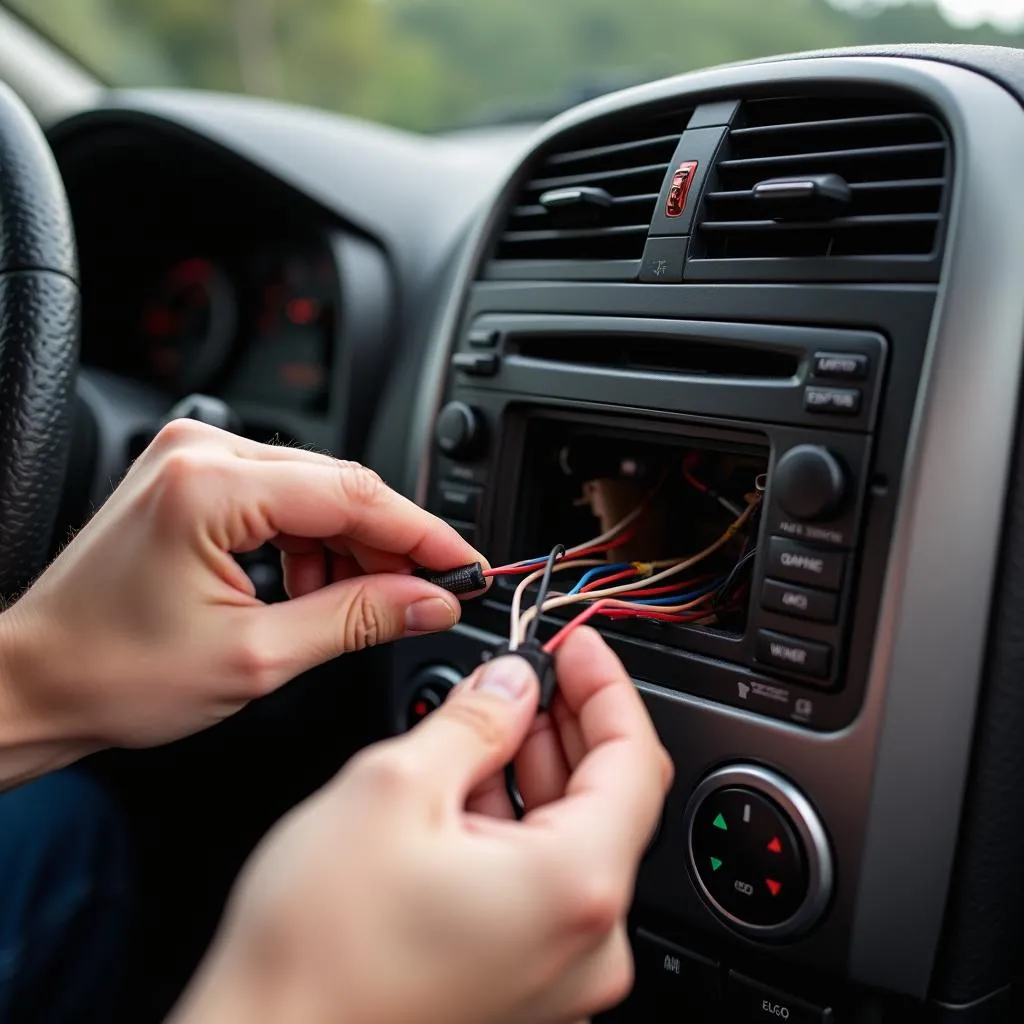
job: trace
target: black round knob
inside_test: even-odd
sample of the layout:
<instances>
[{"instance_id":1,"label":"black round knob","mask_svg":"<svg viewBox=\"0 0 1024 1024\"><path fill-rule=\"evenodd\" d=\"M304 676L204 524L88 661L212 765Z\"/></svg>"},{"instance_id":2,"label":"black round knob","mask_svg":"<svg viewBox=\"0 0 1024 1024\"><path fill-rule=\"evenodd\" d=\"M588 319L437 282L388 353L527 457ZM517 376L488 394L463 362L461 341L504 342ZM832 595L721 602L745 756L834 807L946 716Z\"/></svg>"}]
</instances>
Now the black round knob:
<instances>
[{"instance_id":1,"label":"black round knob","mask_svg":"<svg viewBox=\"0 0 1024 1024\"><path fill-rule=\"evenodd\" d=\"M478 411L462 401L452 401L444 406L438 416L435 427L435 440L440 452L454 459L471 459L483 450L485 439L485 425Z\"/></svg>"},{"instance_id":2,"label":"black round knob","mask_svg":"<svg viewBox=\"0 0 1024 1024\"><path fill-rule=\"evenodd\" d=\"M846 485L843 469L836 457L825 448L812 445L800 445L789 450L778 460L772 480L773 496L783 511L797 520L811 521L828 519L838 511L844 497Z\"/></svg>"},{"instance_id":3,"label":"black round knob","mask_svg":"<svg viewBox=\"0 0 1024 1024\"><path fill-rule=\"evenodd\" d=\"M412 682L412 693L407 706L405 726L410 729L440 707L456 684L461 681L461 674L454 668L444 665L434 665L426 668L417 673Z\"/></svg>"}]
</instances>

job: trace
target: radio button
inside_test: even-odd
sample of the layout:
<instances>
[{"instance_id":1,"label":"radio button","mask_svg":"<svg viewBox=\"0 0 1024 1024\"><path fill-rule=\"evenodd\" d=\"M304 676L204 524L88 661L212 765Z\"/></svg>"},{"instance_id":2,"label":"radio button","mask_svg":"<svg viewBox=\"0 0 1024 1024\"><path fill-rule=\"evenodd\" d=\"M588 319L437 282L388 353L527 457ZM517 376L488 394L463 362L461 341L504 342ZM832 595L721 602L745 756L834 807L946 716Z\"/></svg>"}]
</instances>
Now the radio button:
<instances>
[{"instance_id":1,"label":"radio button","mask_svg":"<svg viewBox=\"0 0 1024 1024\"><path fill-rule=\"evenodd\" d=\"M832 649L827 645L766 630L759 630L757 637L757 657L759 661L799 674L820 678L827 678L830 672Z\"/></svg>"},{"instance_id":2,"label":"radio button","mask_svg":"<svg viewBox=\"0 0 1024 1024\"><path fill-rule=\"evenodd\" d=\"M815 377L848 380L862 380L867 377L869 365L868 355L853 353L842 353L816 352L813 358L813 372Z\"/></svg>"},{"instance_id":3,"label":"radio button","mask_svg":"<svg viewBox=\"0 0 1024 1024\"><path fill-rule=\"evenodd\" d=\"M780 992L730 970L729 977L731 1007L740 1015L736 1019L745 1022L785 1021L789 1024L833 1024L835 1019L830 1008L817 1006L785 993Z\"/></svg>"},{"instance_id":4,"label":"radio button","mask_svg":"<svg viewBox=\"0 0 1024 1024\"><path fill-rule=\"evenodd\" d=\"M838 596L834 593L810 589L775 580L769 579L763 583L761 602L762 608L795 618L831 624L837 620Z\"/></svg>"},{"instance_id":5,"label":"radio button","mask_svg":"<svg viewBox=\"0 0 1024 1024\"><path fill-rule=\"evenodd\" d=\"M836 415L855 416L860 412L862 396L861 390L855 389L810 386L806 388L804 394L804 406L806 411L810 412Z\"/></svg>"},{"instance_id":6,"label":"radio button","mask_svg":"<svg viewBox=\"0 0 1024 1024\"><path fill-rule=\"evenodd\" d=\"M480 488L468 488L442 483L438 486L437 511L442 518L460 520L468 522L477 522L481 493Z\"/></svg>"},{"instance_id":7,"label":"radio button","mask_svg":"<svg viewBox=\"0 0 1024 1024\"><path fill-rule=\"evenodd\" d=\"M839 590L845 567L846 555L840 552L828 551L807 547L784 538L772 537L769 544L767 575L774 578L830 590Z\"/></svg>"}]
</instances>

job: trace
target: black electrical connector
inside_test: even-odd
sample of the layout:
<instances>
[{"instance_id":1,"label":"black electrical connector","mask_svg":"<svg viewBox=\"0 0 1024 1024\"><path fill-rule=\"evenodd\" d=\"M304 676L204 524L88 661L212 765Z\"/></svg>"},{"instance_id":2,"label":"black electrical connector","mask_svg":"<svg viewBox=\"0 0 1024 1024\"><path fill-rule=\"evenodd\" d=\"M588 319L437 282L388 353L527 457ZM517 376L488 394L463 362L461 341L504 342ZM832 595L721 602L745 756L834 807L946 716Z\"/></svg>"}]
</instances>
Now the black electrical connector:
<instances>
[{"instance_id":1,"label":"black electrical connector","mask_svg":"<svg viewBox=\"0 0 1024 1024\"><path fill-rule=\"evenodd\" d=\"M553 656L544 651L538 640L528 640L521 644L514 650L510 650L508 644L504 644L493 653L495 658L509 655L521 657L528 662L540 681L539 710L549 710L557 689L557 681L555 673Z\"/></svg>"},{"instance_id":2,"label":"black electrical connector","mask_svg":"<svg viewBox=\"0 0 1024 1024\"><path fill-rule=\"evenodd\" d=\"M487 584L487 580L483 573L483 568L481 562L477 562L441 572L423 568L415 570L413 575L458 596L485 591Z\"/></svg>"}]
</instances>

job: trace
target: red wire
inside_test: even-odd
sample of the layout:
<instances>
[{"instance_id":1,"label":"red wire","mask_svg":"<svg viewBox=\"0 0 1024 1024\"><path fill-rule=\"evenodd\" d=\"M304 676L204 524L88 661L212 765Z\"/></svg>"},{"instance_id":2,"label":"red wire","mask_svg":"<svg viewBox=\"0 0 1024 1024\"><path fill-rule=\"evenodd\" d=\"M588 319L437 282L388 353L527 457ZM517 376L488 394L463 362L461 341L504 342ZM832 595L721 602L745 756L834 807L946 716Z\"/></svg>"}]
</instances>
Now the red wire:
<instances>
[{"instance_id":1,"label":"red wire","mask_svg":"<svg viewBox=\"0 0 1024 1024\"><path fill-rule=\"evenodd\" d=\"M634 566L629 569L621 571L595 580L581 588L580 593L586 593L593 590L602 588L613 583L635 577L639 575L638 571Z\"/></svg>"},{"instance_id":2,"label":"red wire","mask_svg":"<svg viewBox=\"0 0 1024 1024\"><path fill-rule=\"evenodd\" d=\"M646 588L630 591L623 595L626 599L633 599L639 597L654 597L679 591L685 591L695 586L699 586L717 577L716 573L703 576L663 586Z\"/></svg>"},{"instance_id":3,"label":"red wire","mask_svg":"<svg viewBox=\"0 0 1024 1024\"><path fill-rule=\"evenodd\" d=\"M592 618L598 615L616 620L625 618L646 619L684 624L706 618L713 614L728 613L738 609L736 605L698 609L686 614L636 610L616 607L620 602L609 597L595 602L559 630L542 648L546 653L551 654L557 650L574 630Z\"/></svg>"},{"instance_id":4,"label":"red wire","mask_svg":"<svg viewBox=\"0 0 1024 1024\"><path fill-rule=\"evenodd\" d=\"M565 557L573 560L613 550L634 538L637 530L637 526L634 522L622 532L603 544L590 546ZM543 563L535 563L526 566L508 565L490 569L484 571L483 575L487 578L510 575L525 575L536 570L541 567Z\"/></svg>"},{"instance_id":5,"label":"red wire","mask_svg":"<svg viewBox=\"0 0 1024 1024\"><path fill-rule=\"evenodd\" d=\"M700 463L700 456L698 452L691 451L684 459L683 464L683 476L689 484L701 493L708 493L708 487L693 475L692 470Z\"/></svg>"},{"instance_id":6,"label":"red wire","mask_svg":"<svg viewBox=\"0 0 1024 1024\"><path fill-rule=\"evenodd\" d=\"M597 601L590 605L582 612L559 630L542 648L545 653L551 654L555 652L574 630L599 613L602 608L607 608L611 599Z\"/></svg>"},{"instance_id":7,"label":"red wire","mask_svg":"<svg viewBox=\"0 0 1024 1024\"><path fill-rule=\"evenodd\" d=\"M638 528L635 521L625 530L610 540L602 544L589 547L573 553L571 556L574 559L588 556L594 554L603 553L614 549L631 540L635 537Z\"/></svg>"},{"instance_id":8,"label":"red wire","mask_svg":"<svg viewBox=\"0 0 1024 1024\"><path fill-rule=\"evenodd\" d=\"M532 565L519 567L513 566L506 566L485 570L483 574L485 578L501 576L524 575L531 571L541 567L541 563Z\"/></svg>"}]
</instances>

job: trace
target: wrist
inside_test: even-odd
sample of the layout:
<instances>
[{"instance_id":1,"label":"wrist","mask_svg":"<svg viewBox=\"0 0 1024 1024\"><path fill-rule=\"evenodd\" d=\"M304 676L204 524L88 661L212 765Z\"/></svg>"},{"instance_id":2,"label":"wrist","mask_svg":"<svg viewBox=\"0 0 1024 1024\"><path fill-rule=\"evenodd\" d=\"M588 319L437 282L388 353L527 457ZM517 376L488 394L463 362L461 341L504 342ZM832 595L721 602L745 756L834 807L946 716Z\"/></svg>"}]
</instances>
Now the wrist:
<instances>
[{"instance_id":1,"label":"wrist","mask_svg":"<svg viewBox=\"0 0 1024 1024\"><path fill-rule=\"evenodd\" d=\"M0 791L64 766L100 748L98 744L75 736L67 729L59 702L45 683L47 657L46 632L36 627L18 603L0 614Z\"/></svg>"},{"instance_id":2,"label":"wrist","mask_svg":"<svg viewBox=\"0 0 1024 1024\"><path fill-rule=\"evenodd\" d=\"M302 984L294 972L284 969L279 957L269 950L261 957L228 943L226 947L215 947L165 1024L329 1024L337 1024L341 1019L335 1006L329 1014L323 1013L315 986Z\"/></svg>"}]
</instances>

